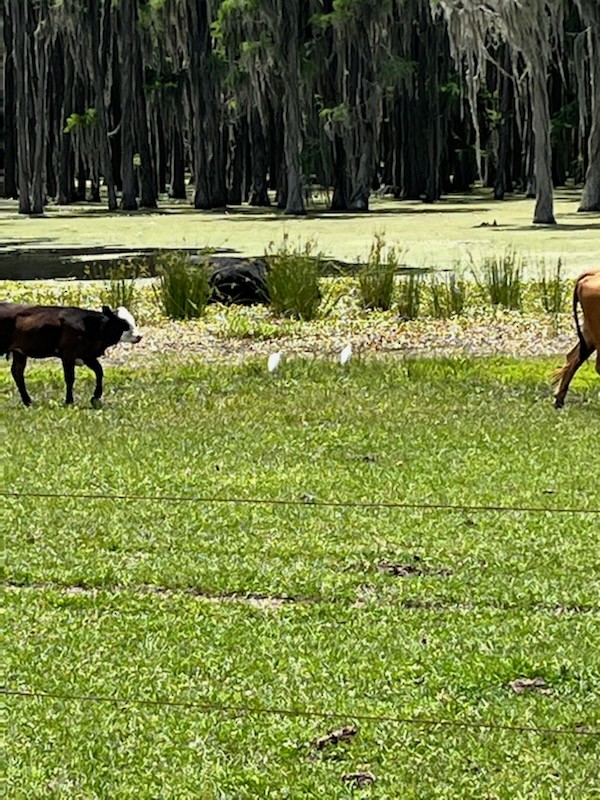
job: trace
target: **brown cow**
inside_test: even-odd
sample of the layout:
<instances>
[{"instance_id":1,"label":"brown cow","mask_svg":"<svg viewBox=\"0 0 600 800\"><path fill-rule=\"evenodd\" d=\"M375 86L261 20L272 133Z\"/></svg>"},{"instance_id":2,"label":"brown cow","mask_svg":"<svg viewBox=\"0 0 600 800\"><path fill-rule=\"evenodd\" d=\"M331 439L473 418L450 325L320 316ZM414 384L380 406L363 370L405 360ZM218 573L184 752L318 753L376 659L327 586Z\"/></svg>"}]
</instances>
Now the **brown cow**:
<instances>
[{"instance_id":1,"label":"brown cow","mask_svg":"<svg viewBox=\"0 0 600 800\"><path fill-rule=\"evenodd\" d=\"M62 361L66 387L66 404L73 404L73 388L76 365L87 365L96 375L96 384L91 405L99 406L103 391L103 371L98 358L104 354L106 348L119 342L138 343L141 338L137 330L134 318L127 309L120 307L114 312L105 305L101 312L71 307L49 306L33 306L8 303L0 303L0 353L13 358L11 371L23 402L27 407L32 402L25 385L24 372L28 357L36 358L59 357Z\"/></svg>"},{"instance_id":2,"label":"brown cow","mask_svg":"<svg viewBox=\"0 0 600 800\"><path fill-rule=\"evenodd\" d=\"M586 271L580 275L575 285L573 297L573 312L579 341L567 356L567 363L555 373L553 382L559 384L555 397L555 408L561 408L564 404L564 400L570 383L577 369L596 351L596 370L600 375L600 269ZM583 325L580 324L578 313L579 303L583 312Z\"/></svg>"}]
</instances>

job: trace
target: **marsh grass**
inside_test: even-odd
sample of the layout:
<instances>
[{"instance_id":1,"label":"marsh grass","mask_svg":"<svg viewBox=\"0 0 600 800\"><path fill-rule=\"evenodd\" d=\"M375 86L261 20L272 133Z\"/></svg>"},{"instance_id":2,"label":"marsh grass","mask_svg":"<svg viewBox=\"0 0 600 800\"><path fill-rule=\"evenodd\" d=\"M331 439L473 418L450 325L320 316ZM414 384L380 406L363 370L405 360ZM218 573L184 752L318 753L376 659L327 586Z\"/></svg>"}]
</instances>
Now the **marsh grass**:
<instances>
[{"instance_id":1,"label":"marsh grass","mask_svg":"<svg viewBox=\"0 0 600 800\"><path fill-rule=\"evenodd\" d=\"M467 282L454 272L449 273L445 272L441 274L432 273L428 283L428 290L429 310L432 317L442 319L461 315L465 312L467 304Z\"/></svg>"},{"instance_id":2,"label":"marsh grass","mask_svg":"<svg viewBox=\"0 0 600 800\"><path fill-rule=\"evenodd\" d=\"M113 308L124 306L132 312L136 313L139 297L139 279L147 277L149 273L147 261L137 258L131 258L119 261L108 269L108 274L105 268L100 266L90 268L89 273L91 278L104 278L104 284L101 293L101 302Z\"/></svg>"},{"instance_id":3,"label":"marsh grass","mask_svg":"<svg viewBox=\"0 0 600 800\"><path fill-rule=\"evenodd\" d=\"M471 258L473 277L484 299L493 306L502 306L509 309L522 310L523 279L524 269L526 265L525 259L513 250L509 249L504 254L485 257L480 267L476 267Z\"/></svg>"},{"instance_id":4,"label":"marsh grass","mask_svg":"<svg viewBox=\"0 0 600 800\"><path fill-rule=\"evenodd\" d=\"M155 297L165 315L172 319L189 319L201 317L204 313L212 292L210 281L210 270L208 262L201 258L198 264L193 263L188 253L175 251L162 253L156 259L156 270L158 277L158 281L155 287Z\"/></svg>"},{"instance_id":5,"label":"marsh grass","mask_svg":"<svg viewBox=\"0 0 600 800\"><path fill-rule=\"evenodd\" d=\"M372 243L367 261L358 271L357 277L360 301L363 308L368 309L387 311L392 307L394 296L395 279L400 265L400 250L394 246L386 247L385 239L383 233L376 233Z\"/></svg>"},{"instance_id":6,"label":"marsh grass","mask_svg":"<svg viewBox=\"0 0 600 800\"><path fill-rule=\"evenodd\" d=\"M413 320L418 318L421 310L423 294L424 282L423 274L419 272L415 272L400 276L397 282L397 308L400 317L405 320Z\"/></svg>"},{"instance_id":7,"label":"marsh grass","mask_svg":"<svg viewBox=\"0 0 600 800\"><path fill-rule=\"evenodd\" d=\"M537 289L539 293L539 300L545 312L551 315L557 315L564 312L569 288L569 284L564 278L562 258L558 258L557 262L553 269L548 268L546 261L544 258L538 260L538 269L537 280L534 285Z\"/></svg>"},{"instance_id":8,"label":"marsh grass","mask_svg":"<svg viewBox=\"0 0 600 800\"><path fill-rule=\"evenodd\" d=\"M277 247L272 243L265 255L268 265L267 278L271 306L275 313L309 321L316 317L321 299L319 280L322 274L323 255L316 251L315 241L309 241L304 245L292 246L287 233Z\"/></svg>"}]
</instances>

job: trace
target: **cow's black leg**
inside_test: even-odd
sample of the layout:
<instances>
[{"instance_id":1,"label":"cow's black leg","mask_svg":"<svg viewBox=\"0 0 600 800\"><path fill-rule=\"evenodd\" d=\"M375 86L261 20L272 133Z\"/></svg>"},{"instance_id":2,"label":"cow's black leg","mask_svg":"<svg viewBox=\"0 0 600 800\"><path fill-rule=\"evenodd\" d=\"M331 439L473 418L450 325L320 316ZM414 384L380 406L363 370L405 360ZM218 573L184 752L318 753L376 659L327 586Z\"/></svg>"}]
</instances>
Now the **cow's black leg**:
<instances>
[{"instance_id":1,"label":"cow's black leg","mask_svg":"<svg viewBox=\"0 0 600 800\"><path fill-rule=\"evenodd\" d=\"M21 396L23 402L26 406L30 406L32 401L27 391L24 378L24 372L27 361L27 357L21 353L13 352L13 359L11 368L11 372Z\"/></svg>"},{"instance_id":2,"label":"cow's black leg","mask_svg":"<svg viewBox=\"0 0 600 800\"><path fill-rule=\"evenodd\" d=\"M99 406L101 403L101 399L103 392L103 370L100 363L97 359L91 358L84 361L85 365L89 367L94 373L96 377L96 384L94 393L91 399L92 406Z\"/></svg>"},{"instance_id":3,"label":"cow's black leg","mask_svg":"<svg viewBox=\"0 0 600 800\"><path fill-rule=\"evenodd\" d=\"M63 359L62 362L66 388L66 396L65 403L68 405L73 404L74 400L73 395L73 387L75 379L75 365L74 361Z\"/></svg>"}]
</instances>

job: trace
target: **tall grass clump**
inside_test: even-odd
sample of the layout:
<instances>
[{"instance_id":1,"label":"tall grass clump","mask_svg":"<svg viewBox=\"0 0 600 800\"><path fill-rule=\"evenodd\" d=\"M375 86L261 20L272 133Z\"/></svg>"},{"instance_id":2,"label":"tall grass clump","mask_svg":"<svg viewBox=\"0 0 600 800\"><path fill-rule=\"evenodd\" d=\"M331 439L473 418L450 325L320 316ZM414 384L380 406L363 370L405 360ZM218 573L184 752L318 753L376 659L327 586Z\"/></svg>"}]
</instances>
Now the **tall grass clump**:
<instances>
[{"instance_id":1,"label":"tall grass clump","mask_svg":"<svg viewBox=\"0 0 600 800\"><path fill-rule=\"evenodd\" d=\"M138 291L136 280L146 276L148 272L145 264L137 259L127 259L110 266L105 274L106 281L101 293L102 303L113 308L124 306L131 311L135 311L138 299Z\"/></svg>"},{"instance_id":2,"label":"tall grass clump","mask_svg":"<svg viewBox=\"0 0 600 800\"><path fill-rule=\"evenodd\" d=\"M480 270L474 269L474 278L484 297L493 305L518 310L522 309L523 279L523 269L526 261L512 250L507 250L503 256L495 256L485 257Z\"/></svg>"},{"instance_id":3,"label":"tall grass clump","mask_svg":"<svg viewBox=\"0 0 600 800\"><path fill-rule=\"evenodd\" d=\"M211 297L212 289L210 282L210 270L207 260L202 259L196 264L192 262L188 253L176 251L171 253L161 253L156 260L156 270L158 278L158 283L155 290L158 303L165 314L172 319L188 319L202 316Z\"/></svg>"},{"instance_id":4,"label":"tall grass clump","mask_svg":"<svg viewBox=\"0 0 600 800\"><path fill-rule=\"evenodd\" d=\"M389 247L385 253L385 240L383 234L379 233L374 236L367 262L362 266L357 275L360 298L363 308L387 311L391 308L393 300L395 279L399 265L399 255L396 247Z\"/></svg>"},{"instance_id":5,"label":"tall grass clump","mask_svg":"<svg viewBox=\"0 0 600 800\"><path fill-rule=\"evenodd\" d=\"M304 320L313 320L317 314L321 297L319 286L323 260L322 254L314 253L315 243L310 241L303 246L292 247L289 242L289 236L285 234L282 242L276 249L272 244L265 256L268 266L266 279L272 308L276 313Z\"/></svg>"},{"instance_id":6,"label":"tall grass clump","mask_svg":"<svg viewBox=\"0 0 600 800\"><path fill-rule=\"evenodd\" d=\"M401 318L408 320L416 319L419 315L422 300L423 290L423 278L421 273L411 272L410 274L404 275L399 279L397 287L397 302L398 312Z\"/></svg>"},{"instance_id":7,"label":"tall grass clump","mask_svg":"<svg viewBox=\"0 0 600 800\"><path fill-rule=\"evenodd\" d=\"M465 311L467 291L465 280L453 273L432 274L429 285L430 313L435 318L442 319L460 315Z\"/></svg>"},{"instance_id":8,"label":"tall grass clump","mask_svg":"<svg viewBox=\"0 0 600 800\"><path fill-rule=\"evenodd\" d=\"M538 279L536 287L539 293L539 298L545 312L552 315L557 315L564 311L568 290L568 285L562 272L563 265L560 257L553 271L548 269L545 260L541 259L538 263Z\"/></svg>"}]
</instances>

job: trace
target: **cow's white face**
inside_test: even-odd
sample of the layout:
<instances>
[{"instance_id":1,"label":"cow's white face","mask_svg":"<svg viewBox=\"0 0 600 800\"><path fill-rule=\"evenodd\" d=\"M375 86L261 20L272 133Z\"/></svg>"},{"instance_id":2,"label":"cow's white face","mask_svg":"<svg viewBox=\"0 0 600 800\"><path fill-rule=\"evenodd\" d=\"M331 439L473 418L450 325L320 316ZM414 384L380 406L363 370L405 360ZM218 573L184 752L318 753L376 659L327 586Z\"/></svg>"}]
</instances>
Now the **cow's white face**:
<instances>
[{"instance_id":1,"label":"cow's white face","mask_svg":"<svg viewBox=\"0 0 600 800\"><path fill-rule=\"evenodd\" d=\"M142 338L137 328L134 317L126 308L121 306L116 310L115 314L128 325L127 329L122 334L119 341L134 344L139 342Z\"/></svg>"}]
</instances>

